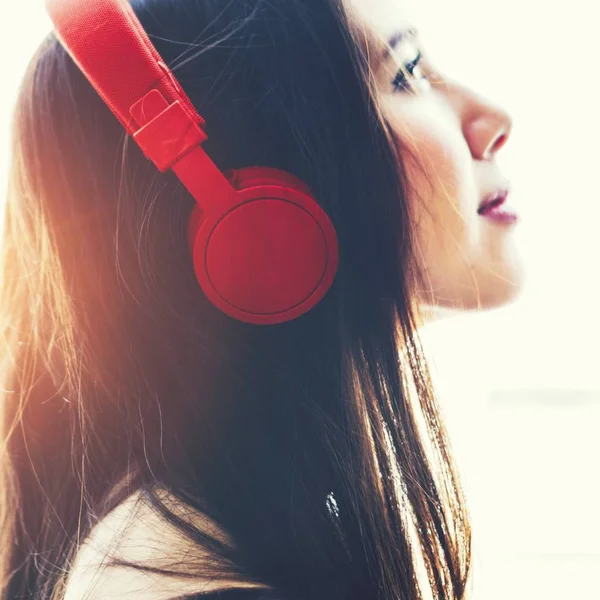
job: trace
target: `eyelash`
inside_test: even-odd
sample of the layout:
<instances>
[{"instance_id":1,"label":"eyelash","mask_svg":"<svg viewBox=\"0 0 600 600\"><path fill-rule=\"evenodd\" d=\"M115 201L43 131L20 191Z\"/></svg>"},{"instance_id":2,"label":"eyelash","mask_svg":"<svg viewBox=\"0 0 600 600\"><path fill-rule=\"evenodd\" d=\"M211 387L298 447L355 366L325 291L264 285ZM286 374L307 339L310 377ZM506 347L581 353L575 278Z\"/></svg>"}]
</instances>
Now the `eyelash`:
<instances>
[{"instance_id":1,"label":"eyelash","mask_svg":"<svg viewBox=\"0 0 600 600\"><path fill-rule=\"evenodd\" d=\"M408 63L405 63L402 68L399 69L392 83L394 90L400 92L408 91L411 89L406 78L405 72L408 72L412 76L415 69L419 64L422 58L422 53L419 51L416 57ZM424 73L421 79L427 79Z\"/></svg>"}]
</instances>

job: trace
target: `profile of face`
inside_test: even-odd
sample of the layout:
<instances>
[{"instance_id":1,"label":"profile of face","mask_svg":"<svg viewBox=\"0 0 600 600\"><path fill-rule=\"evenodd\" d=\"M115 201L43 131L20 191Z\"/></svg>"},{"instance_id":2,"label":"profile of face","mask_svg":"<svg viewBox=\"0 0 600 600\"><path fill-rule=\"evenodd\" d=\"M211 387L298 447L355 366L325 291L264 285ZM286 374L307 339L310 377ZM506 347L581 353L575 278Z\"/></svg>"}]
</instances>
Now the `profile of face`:
<instances>
[{"instance_id":1,"label":"profile of face","mask_svg":"<svg viewBox=\"0 0 600 600\"><path fill-rule=\"evenodd\" d=\"M504 110L437 71L427 55L401 0L346 0L362 42L367 46L382 112L398 147L407 184L407 196L415 227L415 257L422 280L417 299L425 307L441 307L453 309L481 309L498 307L512 300L519 292L523 278L521 261L513 238L518 217L510 204L510 185L500 172L495 159L511 133L511 118Z\"/></svg>"}]
</instances>

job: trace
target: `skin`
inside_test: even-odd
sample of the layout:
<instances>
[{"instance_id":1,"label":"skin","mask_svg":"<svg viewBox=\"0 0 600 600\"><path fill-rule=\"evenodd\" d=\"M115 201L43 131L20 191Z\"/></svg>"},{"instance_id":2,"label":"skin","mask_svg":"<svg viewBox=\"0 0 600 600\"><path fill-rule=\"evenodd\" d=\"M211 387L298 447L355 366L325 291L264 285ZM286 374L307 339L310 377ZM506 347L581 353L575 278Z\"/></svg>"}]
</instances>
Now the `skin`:
<instances>
[{"instance_id":1,"label":"skin","mask_svg":"<svg viewBox=\"0 0 600 600\"><path fill-rule=\"evenodd\" d=\"M369 56L382 113L398 146L408 183L407 194L415 225L415 252L422 283L417 291L418 300L430 315L437 316L446 312L434 309L483 309L501 306L514 298L522 287L522 266L514 241L515 224L499 223L479 215L477 210L484 197L499 189L510 189L510 184L502 175L496 163L497 154L510 138L512 122L506 111L473 91L437 71L417 34L404 37L390 52L390 40L397 34L414 28L399 0L346 0L356 26L360 42ZM420 50L424 57L412 74L404 73L409 86L399 91L392 85L400 66L412 61Z\"/></svg>"},{"instance_id":2,"label":"skin","mask_svg":"<svg viewBox=\"0 0 600 600\"><path fill-rule=\"evenodd\" d=\"M205 551L186 538L145 503L139 493L134 493L111 512L96 526L77 554L65 587L65 600L106 600L113 597L122 600L179 600L182 595L213 592L221 589L247 587L264 587L243 582L203 579L191 576L199 571L210 573L210 558ZM201 530L216 536L225 543L232 543L215 525L204 516L179 505L178 501L164 492L160 499L181 518ZM180 572L189 573L189 578L170 576L108 564L107 556L149 567L175 568Z\"/></svg>"},{"instance_id":3,"label":"skin","mask_svg":"<svg viewBox=\"0 0 600 600\"><path fill-rule=\"evenodd\" d=\"M424 60L413 73L411 91L397 91L392 84L400 65L413 59L418 48L426 55L419 37L399 42L391 53L389 40L399 32L411 29L412 25L397 0L347 0L362 44L369 55L381 109L398 146L409 185L407 193L416 229L416 260L424 282L416 294L426 313L436 318L440 309L467 309L496 307L509 301L520 291L521 269L513 239L514 225L502 225L479 216L477 210L482 199L492 191L510 186L500 173L495 161L497 153L508 139L512 125L509 115L499 107L437 72L429 60ZM160 600L174 599L185 593L196 593L226 587L244 587L248 585L150 575L122 567L106 567L105 558L109 550L121 558L141 564L160 564L178 548L201 563L204 557L197 549L188 545L172 527L143 505L136 493L100 523L78 553L66 587L66 600L78 600L85 595L90 600L111 597ZM182 513L199 527L213 529L215 525L188 511Z\"/></svg>"}]
</instances>

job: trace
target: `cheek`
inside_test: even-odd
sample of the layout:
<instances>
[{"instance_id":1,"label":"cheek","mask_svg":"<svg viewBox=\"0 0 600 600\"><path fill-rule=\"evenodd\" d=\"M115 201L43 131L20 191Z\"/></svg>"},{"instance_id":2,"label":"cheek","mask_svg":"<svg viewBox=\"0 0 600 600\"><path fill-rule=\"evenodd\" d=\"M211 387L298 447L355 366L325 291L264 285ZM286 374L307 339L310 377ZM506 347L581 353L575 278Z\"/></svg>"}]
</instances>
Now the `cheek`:
<instances>
[{"instance_id":1,"label":"cheek","mask_svg":"<svg viewBox=\"0 0 600 600\"><path fill-rule=\"evenodd\" d=\"M407 183L407 194L416 227L416 238L418 258L423 268L428 271L430 278L437 279L451 273L456 262L460 257L470 254L469 249L477 245L479 240L478 216L476 211L478 203L478 194L470 151L455 117L446 114L439 108L427 111L425 106L419 111L394 113L392 123L399 146Z\"/></svg>"}]
</instances>

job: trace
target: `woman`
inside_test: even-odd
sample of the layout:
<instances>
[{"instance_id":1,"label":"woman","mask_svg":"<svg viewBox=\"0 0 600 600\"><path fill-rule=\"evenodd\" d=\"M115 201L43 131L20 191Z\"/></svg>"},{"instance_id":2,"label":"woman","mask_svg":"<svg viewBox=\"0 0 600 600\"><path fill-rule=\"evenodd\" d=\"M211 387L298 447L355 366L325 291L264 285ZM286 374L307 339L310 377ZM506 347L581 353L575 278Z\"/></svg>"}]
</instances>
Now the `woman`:
<instances>
[{"instance_id":1,"label":"woman","mask_svg":"<svg viewBox=\"0 0 600 600\"><path fill-rule=\"evenodd\" d=\"M435 70L401 5L390 0L255 0L244 1L133 0L133 9L158 51L209 126L205 150L222 171L259 164L285 170L307 183L336 229L340 260L333 286L315 307L289 322L267 326L247 324L216 309L198 286L188 248L187 227L194 200L172 172L160 173L131 140L54 34L45 39L24 78L14 119L13 160L2 250L3 418L3 578L5 598L181 598L201 594L309 599L464 598L469 570L469 523L416 330L433 308L487 308L508 302L520 288L520 266L512 241L516 216L505 203L508 186L494 159L511 132L508 114Z\"/></svg>"}]
</instances>

